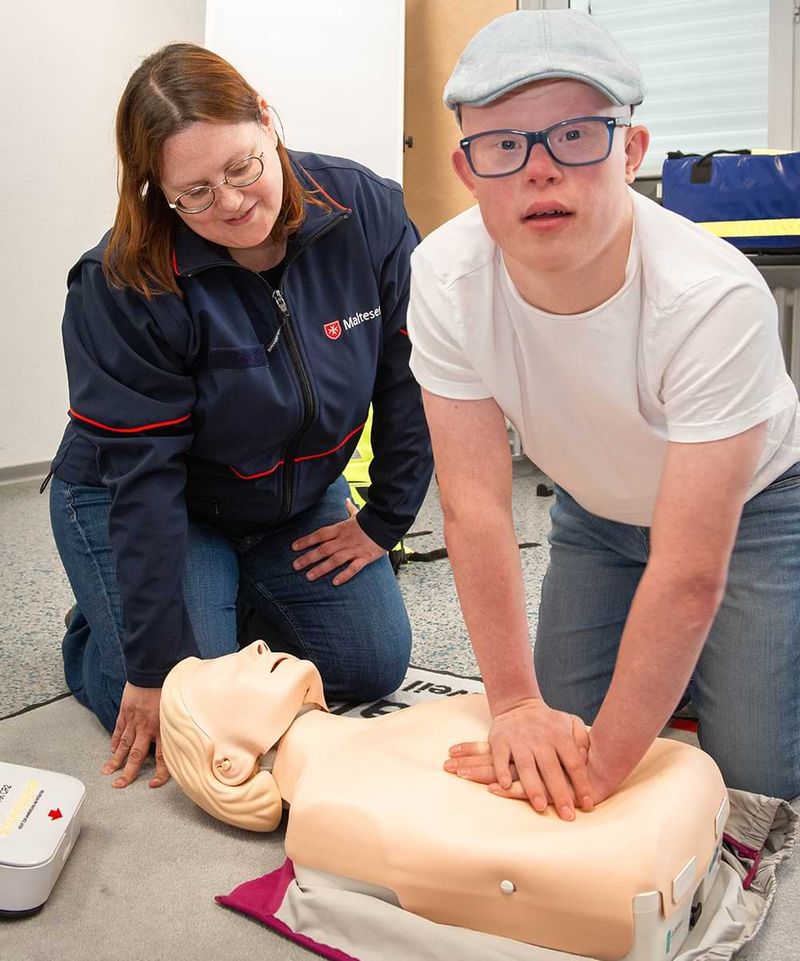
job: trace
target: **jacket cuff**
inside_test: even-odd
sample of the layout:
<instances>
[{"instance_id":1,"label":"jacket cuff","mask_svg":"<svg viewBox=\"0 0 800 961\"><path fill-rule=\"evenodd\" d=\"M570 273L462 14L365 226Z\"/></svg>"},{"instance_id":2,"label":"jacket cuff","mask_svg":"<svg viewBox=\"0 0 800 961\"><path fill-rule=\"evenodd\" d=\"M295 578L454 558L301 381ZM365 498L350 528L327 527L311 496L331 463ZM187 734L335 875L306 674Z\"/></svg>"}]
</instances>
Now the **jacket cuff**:
<instances>
[{"instance_id":1,"label":"jacket cuff","mask_svg":"<svg viewBox=\"0 0 800 961\"><path fill-rule=\"evenodd\" d=\"M395 547L408 530L408 525L388 524L378 516L374 510L367 504L359 510L356 516L358 524L367 535L384 550L389 551Z\"/></svg>"},{"instance_id":2,"label":"jacket cuff","mask_svg":"<svg viewBox=\"0 0 800 961\"><path fill-rule=\"evenodd\" d=\"M126 680L130 683L138 687L147 688L161 688L165 679L171 669L155 671L139 671L126 666Z\"/></svg>"}]
</instances>

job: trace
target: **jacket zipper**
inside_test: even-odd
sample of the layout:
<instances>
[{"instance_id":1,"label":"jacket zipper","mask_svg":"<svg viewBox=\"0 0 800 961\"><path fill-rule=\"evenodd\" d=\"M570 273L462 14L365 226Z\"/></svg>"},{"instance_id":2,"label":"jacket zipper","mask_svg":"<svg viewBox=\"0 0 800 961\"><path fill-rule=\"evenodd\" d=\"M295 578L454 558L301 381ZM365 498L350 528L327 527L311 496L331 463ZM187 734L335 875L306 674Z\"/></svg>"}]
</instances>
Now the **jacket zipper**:
<instances>
[{"instance_id":1,"label":"jacket zipper","mask_svg":"<svg viewBox=\"0 0 800 961\"><path fill-rule=\"evenodd\" d=\"M280 323L275 335L270 343L263 346L269 354L278 343L279 338L284 330L289 354L301 389L304 407L304 415L300 427L284 448L283 490L281 507L277 522L281 522L289 516L292 499L291 495L294 470L294 458L302 438L312 423L316 411L310 381L303 363L296 337L291 324L291 315L280 288L272 290L269 285L260 275L255 275L269 292L280 316ZM341 223L349 219L349 213L343 212L294 252L284 269L282 280L283 285L289 269L301 254ZM219 266L234 267L253 273L250 269L229 261L220 261L206 265L198 270L187 272L184 276L190 278L206 269Z\"/></svg>"},{"instance_id":2,"label":"jacket zipper","mask_svg":"<svg viewBox=\"0 0 800 961\"><path fill-rule=\"evenodd\" d=\"M300 384L304 409L303 418L298 430L285 448L284 459L282 502L278 520L282 521L289 515L294 468L294 457L302 437L314 419L316 409L309 379L305 369L294 332L290 323L291 319L289 311L280 289L276 289L272 295L282 318L282 326L285 330L285 341Z\"/></svg>"},{"instance_id":3,"label":"jacket zipper","mask_svg":"<svg viewBox=\"0 0 800 961\"><path fill-rule=\"evenodd\" d=\"M281 315L282 323L286 331L287 346L300 384L304 403L304 417L298 430L285 448L283 479L283 495L279 521L285 520L289 516L292 502L292 491L296 452L304 435L313 422L316 412L316 408L309 378L303 363L296 337L291 322L291 317L281 290L277 288L273 293L272 297ZM304 250L327 234L340 223L348 219L349 214L345 213L330 223L301 248L295 252L285 267L281 282L284 286L286 277L291 266Z\"/></svg>"}]
</instances>

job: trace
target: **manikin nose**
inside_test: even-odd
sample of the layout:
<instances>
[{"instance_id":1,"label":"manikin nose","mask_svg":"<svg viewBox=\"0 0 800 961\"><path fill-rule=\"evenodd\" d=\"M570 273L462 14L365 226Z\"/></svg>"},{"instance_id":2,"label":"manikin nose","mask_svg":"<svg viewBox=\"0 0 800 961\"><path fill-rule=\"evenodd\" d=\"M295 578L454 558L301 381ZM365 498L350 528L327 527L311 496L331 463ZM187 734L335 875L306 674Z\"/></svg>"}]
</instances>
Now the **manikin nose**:
<instances>
[{"instance_id":1,"label":"manikin nose","mask_svg":"<svg viewBox=\"0 0 800 961\"><path fill-rule=\"evenodd\" d=\"M253 643L252 647L256 656L261 657L261 656L271 658L267 662L270 673L274 672L280 663L289 659L290 655L283 652L272 652L263 641L257 641Z\"/></svg>"}]
</instances>

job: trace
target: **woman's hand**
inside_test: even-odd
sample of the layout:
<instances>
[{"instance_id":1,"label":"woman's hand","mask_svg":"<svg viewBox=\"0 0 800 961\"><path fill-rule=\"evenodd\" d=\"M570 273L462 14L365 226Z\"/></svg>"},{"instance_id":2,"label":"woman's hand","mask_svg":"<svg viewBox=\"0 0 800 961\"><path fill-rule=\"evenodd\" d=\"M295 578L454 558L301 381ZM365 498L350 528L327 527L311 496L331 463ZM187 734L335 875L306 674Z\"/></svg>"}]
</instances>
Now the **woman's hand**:
<instances>
[{"instance_id":1,"label":"woman's hand","mask_svg":"<svg viewBox=\"0 0 800 961\"><path fill-rule=\"evenodd\" d=\"M143 688L126 683L116 724L111 741L112 755L100 771L106 775L114 773L124 766L121 775L112 782L114 788L125 788L137 778L141 767L149 752L151 743L155 742L156 773L148 784L152 788L162 786L170 779L161 749L159 720L160 688Z\"/></svg>"},{"instance_id":2,"label":"woman's hand","mask_svg":"<svg viewBox=\"0 0 800 961\"><path fill-rule=\"evenodd\" d=\"M450 750L450 758L445 764L445 769L468 779L488 784L493 792L502 796L528 800L537 811L544 811L549 803L553 803L559 816L572 821L576 804L588 812L603 797L593 781L587 761L590 747L589 731L580 719L573 715L551 709L540 699L529 699L494 717L488 742L471 742L454 745Z\"/></svg>"},{"instance_id":3,"label":"woman's hand","mask_svg":"<svg viewBox=\"0 0 800 961\"><path fill-rule=\"evenodd\" d=\"M314 580L339 567L345 567L331 580L334 586L343 585L370 563L387 553L362 530L356 519L357 509L348 497L345 502L349 516L347 520L321 528L291 544L293 550L302 551L312 548L293 562L293 568L298 571L310 568L305 575L310 580Z\"/></svg>"}]
</instances>

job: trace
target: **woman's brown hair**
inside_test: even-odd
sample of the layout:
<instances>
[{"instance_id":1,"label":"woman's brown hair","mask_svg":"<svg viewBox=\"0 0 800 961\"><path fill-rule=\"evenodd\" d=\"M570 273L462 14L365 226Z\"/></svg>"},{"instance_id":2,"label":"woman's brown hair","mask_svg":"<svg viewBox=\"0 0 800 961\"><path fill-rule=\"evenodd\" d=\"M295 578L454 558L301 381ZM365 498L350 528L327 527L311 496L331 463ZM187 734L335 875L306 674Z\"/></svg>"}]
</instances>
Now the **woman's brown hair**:
<instances>
[{"instance_id":1,"label":"woman's brown hair","mask_svg":"<svg viewBox=\"0 0 800 961\"><path fill-rule=\"evenodd\" d=\"M174 43L149 56L132 75L121 98L116 117L116 135L119 169L119 202L103 264L106 279L116 287L131 288L147 298L164 291L181 295L173 269L173 252L177 221L160 189L161 149L166 139L194 122L231 123L261 120L260 96L224 58L191 43ZM269 236L279 242L299 227L304 218L304 203L328 206L303 187L296 177L283 144L278 139L277 150L283 174L282 208Z\"/></svg>"}]
</instances>

